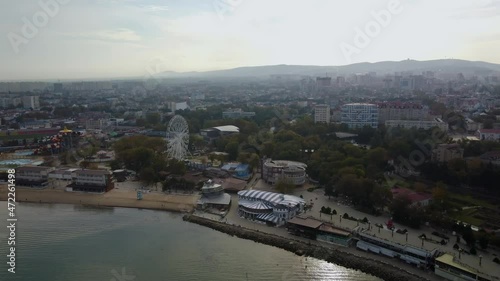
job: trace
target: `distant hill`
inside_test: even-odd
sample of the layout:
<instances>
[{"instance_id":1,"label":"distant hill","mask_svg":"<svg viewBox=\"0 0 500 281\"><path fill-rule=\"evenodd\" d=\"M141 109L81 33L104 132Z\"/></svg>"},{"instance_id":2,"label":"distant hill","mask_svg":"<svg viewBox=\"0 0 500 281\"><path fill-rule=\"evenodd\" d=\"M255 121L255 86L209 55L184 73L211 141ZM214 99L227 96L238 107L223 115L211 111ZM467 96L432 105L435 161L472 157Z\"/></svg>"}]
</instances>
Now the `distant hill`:
<instances>
[{"instance_id":1,"label":"distant hill","mask_svg":"<svg viewBox=\"0 0 500 281\"><path fill-rule=\"evenodd\" d=\"M471 61L452 59L443 59L441 60L419 61L414 60L394 61L387 61L372 63L359 63L341 66L290 65L251 66L222 70L199 72L179 72L169 71L159 74L159 76L166 77L246 77L262 77L272 75L306 75L319 76L327 74L330 75L343 75L353 73L375 72L379 75L388 74L392 74L395 72L410 71L416 74L420 74L424 71L433 71L437 73L457 73L461 72L465 75L487 75L500 73L500 64L491 63L479 61Z\"/></svg>"}]
</instances>

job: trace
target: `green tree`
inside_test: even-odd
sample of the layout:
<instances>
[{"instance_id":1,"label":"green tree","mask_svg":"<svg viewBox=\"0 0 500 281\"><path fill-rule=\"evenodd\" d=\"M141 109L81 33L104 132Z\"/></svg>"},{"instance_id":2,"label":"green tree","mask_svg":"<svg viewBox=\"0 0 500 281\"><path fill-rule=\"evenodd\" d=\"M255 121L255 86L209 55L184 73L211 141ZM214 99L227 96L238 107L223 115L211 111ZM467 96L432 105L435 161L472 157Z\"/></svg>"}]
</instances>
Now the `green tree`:
<instances>
[{"instance_id":1,"label":"green tree","mask_svg":"<svg viewBox=\"0 0 500 281\"><path fill-rule=\"evenodd\" d=\"M239 143L236 141L231 141L226 145L224 151L229 154L228 155L229 160L232 161L236 160L238 158L239 148Z\"/></svg>"},{"instance_id":2,"label":"green tree","mask_svg":"<svg viewBox=\"0 0 500 281\"><path fill-rule=\"evenodd\" d=\"M157 182L158 180L158 174L150 167L144 167L139 173L139 179L146 185L144 186L149 186Z\"/></svg>"},{"instance_id":3,"label":"green tree","mask_svg":"<svg viewBox=\"0 0 500 281\"><path fill-rule=\"evenodd\" d=\"M446 199L447 198L447 194L446 185L442 182L438 182L436 186L434 187L432 191L433 199L436 201L440 202Z\"/></svg>"},{"instance_id":4,"label":"green tree","mask_svg":"<svg viewBox=\"0 0 500 281\"><path fill-rule=\"evenodd\" d=\"M168 162L168 166L167 168L170 173L176 175L183 175L186 173L187 169L187 168L183 161L181 161L174 159L170 159Z\"/></svg>"},{"instance_id":5,"label":"green tree","mask_svg":"<svg viewBox=\"0 0 500 281\"><path fill-rule=\"evenodd\" d=\"M115 159L110 162L110 166L111 170L117 170L122 168L122 163L118 160Z\"/></svg>"}]
</instances>

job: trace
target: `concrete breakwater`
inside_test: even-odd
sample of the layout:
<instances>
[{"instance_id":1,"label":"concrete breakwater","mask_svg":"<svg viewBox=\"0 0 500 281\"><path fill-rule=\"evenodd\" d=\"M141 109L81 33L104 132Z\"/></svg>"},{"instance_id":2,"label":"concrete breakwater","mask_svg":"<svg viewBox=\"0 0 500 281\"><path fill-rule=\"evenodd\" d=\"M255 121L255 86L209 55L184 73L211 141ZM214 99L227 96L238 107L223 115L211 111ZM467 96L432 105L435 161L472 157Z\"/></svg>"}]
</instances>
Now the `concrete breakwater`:
<instances>
[{"instance_id":1,"label":"concrete breakwater","mask_svg":"<svg viewBox=\"0 0 500 281\"><path fill-rule=\"evenodd\" d=\"M386 281L399 281L404 280L406 281L429 280L422 277L412 274L393 265L376 260L360 256L337 249L327 248L327 247L296 240L245 228L239 226L226 224L197 216L189 214L183 217L183 220L205 226L230 235L268 245L277 247L294 253L298 255L304 255L327 261L347 268L355 269L380 278Z\"/></svg>"}]
</instances>

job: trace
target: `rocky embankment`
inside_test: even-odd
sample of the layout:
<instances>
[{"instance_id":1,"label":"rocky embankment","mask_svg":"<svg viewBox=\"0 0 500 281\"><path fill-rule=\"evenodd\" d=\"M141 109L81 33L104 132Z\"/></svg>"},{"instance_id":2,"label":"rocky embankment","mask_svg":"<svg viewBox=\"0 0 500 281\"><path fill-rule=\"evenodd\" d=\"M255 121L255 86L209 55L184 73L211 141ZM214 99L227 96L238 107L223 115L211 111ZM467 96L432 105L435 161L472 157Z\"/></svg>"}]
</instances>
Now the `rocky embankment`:
<instances>
[{"instance_id":1,"label":"rocky embankment","mask_svg":"<svg viewBox=\"0 0 500 281\"><path fill-rule=\"evenodd\" d=\"M412 274L397 267L380 261L355 255L338 249L334 249L326 247L287 238L241 227L240 226L230 225L193 215L188 214L183 217L183 220L205 226L224 233L264 244L274 246L292 252L298 255L304 255L327 261L344 267L362 271L387 281L399 281L403 280L407 281L426 280L425 278Z\"/></svg>"}]
</instances>

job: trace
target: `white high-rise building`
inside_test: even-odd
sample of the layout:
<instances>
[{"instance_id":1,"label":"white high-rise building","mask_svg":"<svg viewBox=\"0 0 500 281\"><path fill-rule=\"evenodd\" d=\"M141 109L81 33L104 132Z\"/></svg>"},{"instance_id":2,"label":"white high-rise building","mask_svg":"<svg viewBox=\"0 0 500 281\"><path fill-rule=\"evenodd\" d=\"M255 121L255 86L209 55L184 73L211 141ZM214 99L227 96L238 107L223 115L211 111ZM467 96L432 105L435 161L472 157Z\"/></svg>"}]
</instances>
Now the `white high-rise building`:
<instances>
[{"instance_id":1,"label":"white high-rise building","mask_svg":"<svg viewBox=\"0 0 500 281\"><path fill-rule=\"evenodd\" d=\"M29 109L29 108L36 109L40 109L39 98L38 96L24 96L22 100L23 102L23 107Z\"/></svg>"},{"instance_id":2,"label":"white high-rise building","mask_svg":"<svg viewBox=\"0 0 500 281\"><path fill-rule=\"evenodd\" d=\"M342 106L341 111L341 123L347 124L349 128L361 128L365 126L369 126L373 128L377 128L378 124L378 109L377 105L373 104L361 103L350 103Z\"/></svg>"},{"instance_id":3,"label":"white high-rise building","mask_svg":"<svg viewBox=\"0 0 500 281\"><path fill-rule=\"evenodd\" d=\"M324 123L329 124L330 122L330 107L327 105L317 105L315 106L314 121L316 123Z\"/></svg>"}]
</instances>

